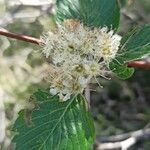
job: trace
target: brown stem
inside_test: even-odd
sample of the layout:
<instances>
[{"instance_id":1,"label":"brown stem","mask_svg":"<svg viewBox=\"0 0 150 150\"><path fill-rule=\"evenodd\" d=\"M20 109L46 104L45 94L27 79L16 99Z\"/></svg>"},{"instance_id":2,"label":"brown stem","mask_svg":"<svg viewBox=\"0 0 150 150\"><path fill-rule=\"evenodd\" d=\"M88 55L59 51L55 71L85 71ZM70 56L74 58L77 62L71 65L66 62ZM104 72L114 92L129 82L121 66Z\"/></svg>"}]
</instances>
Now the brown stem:
<instances>
[{"instance_id":1,"label":"brown stem","mask_svg":"<svg viewBox=\"0 0 150 150\"><path fill-rule=\"evenodd\" d=\"M13 33L6 30L2 28L0 28L0 35L1 35L11 38L23 41L32 43L40 45L38 44L42 43L41 40L36 38L24 35Z\"/></svg>"},{"instance_id":2,"label":"brown stem","mask_svg":"<svg viewBox=\"0 0 150 150\"><path fill-rule=\"evenodd\" d=\"M1 35L15 39L20 40L27 42L34 43L34 44L38 44L38 45L42 43L43 42L39 39L32 37L24 35L13 33L6 30L2 28L0 28L0 35ZM142 61L131 61L133 62L129 62L128 65L129 67L138 68L143 68L150 69L150 63L149 63Z\"/></svg>"},{"instance_id":3,"label":"brown stem","mask_svg":"<svg viewBox=\"0 0 150 150\"><path fill-rule=\"evenodd\" d=\"M129 67L138 68L150 69L150 63L143 61L131 61L133 62L129 62L128 65Z\"/></svg>"}]
</instances>

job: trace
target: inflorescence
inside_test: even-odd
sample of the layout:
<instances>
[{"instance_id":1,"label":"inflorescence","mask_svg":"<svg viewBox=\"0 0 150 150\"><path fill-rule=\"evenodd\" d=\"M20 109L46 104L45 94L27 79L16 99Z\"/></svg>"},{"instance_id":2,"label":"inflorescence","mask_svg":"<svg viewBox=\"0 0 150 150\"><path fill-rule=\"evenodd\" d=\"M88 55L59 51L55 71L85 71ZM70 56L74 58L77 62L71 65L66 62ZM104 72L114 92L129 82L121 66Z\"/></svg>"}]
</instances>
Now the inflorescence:
<instances>
[{"instance_id":1,"label":"inflorescence","mask_svg":"<svg viewBox=\"0 0 150 150\"><path fill-rule=\"evenodd\" d=\"M99 76L106 77L106 75L109 71L109 64L113 58L114 59L119 48L121 37L114 33L113 29L109 31L107 27L99 28L92 28L84 26L83 24L76 20L65 20L63 26L59 24L57 29L48 33L42 37L43 44L42 47L42 52L51 63L51 72L48 79L51 83L50 88L50 93L53 95L58 94L60 99L64 101L68 100L72 94L82 93L87 86L93 78L95 79Z\"/></svg>"}]
</instances>

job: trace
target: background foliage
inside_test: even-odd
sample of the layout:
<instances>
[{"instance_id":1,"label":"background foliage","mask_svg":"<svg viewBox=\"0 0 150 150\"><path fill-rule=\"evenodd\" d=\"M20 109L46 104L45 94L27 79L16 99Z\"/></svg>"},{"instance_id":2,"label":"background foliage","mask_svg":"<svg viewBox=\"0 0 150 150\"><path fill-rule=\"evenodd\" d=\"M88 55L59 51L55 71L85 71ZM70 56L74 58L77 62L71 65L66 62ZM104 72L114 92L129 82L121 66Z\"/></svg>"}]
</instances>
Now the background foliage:
<instances>
[{"instance_id":1,"label":"background foliage","mask_svg":"<svg viewBox=\"0 0 150 150\"><path fill-rule=\"evenodd\" d=\"M1 46L0 53L0 115L0 141L1 145L0 149L5 150L12 149L13 146L10 142L10 137L12 133L8 132L11 126L16 117L17 112L24 106L29 107L26 98L39 87L43 87L47 84L42 79L46 64L43 63L40 56L37 51L38 47L31 44L8 39L4 37L0 37L0 42ZM97 92L91 92L91 108L93 116L95 120L96 132L97 135L112 135L140 129L148 125L150 120L149 101L149 97L150 83L149 78L150 74L148 70L136 70L136 71L133 77L126 81L122 81L113 77L112 82L99 79L103 81L104 90L100 88L96 85L92 85L93 89L97 88ZM0 0L0 26L8 28L11 31L39 37L43 31L53 27L51 4L47 5L44 5L40 3L29 2L26 0ZM136 25L143 25L150 22L150 4L149 0L138 0L131 5L122 3L121 28L118 30L121 35L131 28ZM136 150L141 147L146 150L148 150L150 144L148 140L139 144L132 148ZM149 61L148 57L145 61Z\"/></svg>"}]
</instances>

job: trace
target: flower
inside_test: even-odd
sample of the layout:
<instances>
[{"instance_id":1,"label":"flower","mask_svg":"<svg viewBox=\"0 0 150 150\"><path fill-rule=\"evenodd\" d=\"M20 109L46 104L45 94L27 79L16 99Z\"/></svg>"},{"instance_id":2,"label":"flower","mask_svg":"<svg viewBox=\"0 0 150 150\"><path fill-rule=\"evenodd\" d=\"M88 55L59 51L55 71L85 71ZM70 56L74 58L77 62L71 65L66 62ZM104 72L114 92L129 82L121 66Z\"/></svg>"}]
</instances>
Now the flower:
<instances>
[{"instance_id":1,"label":"flower","mask_svg":"<svg viewBox=\"0 0 150 150\"><path fill-rule=\"evenodd\" d=\"M92 78L96 78L97 76L101 76L105 77L105 76L109 69L109 64L115 57L119 48L120 42L121 39L119 35L115 34L113 30L109 31L107 27L99 28L91 28L85 26L77 20L65 20L63 25L58 25L58 27L55 31L51 31L41 38L45 44L42 45L42 52L48 60L49 59L56 73L49 79L51 83L50 89L50 93L53 95L58 94L61 100L64 101L68 100L72 94L82 93L87 86L90 82Z\"/></svg>"}]
</instances>

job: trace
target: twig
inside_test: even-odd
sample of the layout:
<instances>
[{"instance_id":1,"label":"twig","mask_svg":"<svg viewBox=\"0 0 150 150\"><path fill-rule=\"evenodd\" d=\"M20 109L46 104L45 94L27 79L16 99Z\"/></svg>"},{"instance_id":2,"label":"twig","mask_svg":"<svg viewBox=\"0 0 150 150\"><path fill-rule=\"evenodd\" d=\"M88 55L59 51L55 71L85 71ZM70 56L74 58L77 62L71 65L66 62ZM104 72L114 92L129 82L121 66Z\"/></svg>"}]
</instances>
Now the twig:
<instances>
[{"instance_id":1,"label":"twig","mask_svg":"<svg viewBox=\"0 0 150 150\"><path fill-rule=\"evenodd\" d=\"M24 35L13 33L6 30L2 28L0 28L0 35L1 35L11 38L23 41L32 43L36 44L40 44L41 42L41 40L36 38Z\"/></svg>"},{"instance_id":2,"label":"twig","mask_svg":"<svg viewBox=\"0 0 150 150\"><path fill-rule=\"evenodd\" d=\"M42 43L43 42L39 39L32 37L24 35L13 33L6 30L2 28L0 28L0 35L1 35L11 38L24 41L26 42L35 43L33 44L38 44L38 45ZM143 68L150 69L150 63L142 61L131 61L133 62L129 62L128 65L130 67L139 68Z\"/></svg>"},{"instance_id":3,"label":"twig","mask_svg":"<svg viewBox=\"0 0 150 150\"><path fill-rule=\"evenodd\" d=\"M148 129L144 129L128 133L120 135L113 136L107 137L103 138L105 137L98 137L97 140L96 146L96 150L105 150L120 149L121 147L121 150L126 150L130 147L137 143L138 141L148 139L150 138L150 128L146 128Z\"/></svg>"},{"instance_id":4,"label":"twig","mask_svg":"<svg viewBox=\"0 0 150 150\"><path fill-rule=\"evenodd\" d=\"M129 67L140 68L150 69L150 63L142 61L131 61L133 62L129 62L128 65Z\"/></svg>"},{"instance_id":5,"label":"twig","mask_svg":"<svg viewBox=\"0 0 150 150\"><path fill-rule=\"evenodd\" d=\"M126 150L130 147L136 143L136 142L135 138L131 137L132 138L129 138L126 140L120 142L110 143L103 143L98 146L96 150L105 150L120 149L121 147L121 150Z\"/></svg>"}]
</instances>

